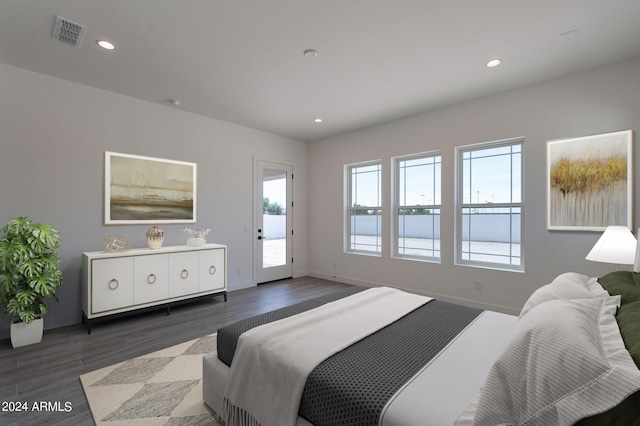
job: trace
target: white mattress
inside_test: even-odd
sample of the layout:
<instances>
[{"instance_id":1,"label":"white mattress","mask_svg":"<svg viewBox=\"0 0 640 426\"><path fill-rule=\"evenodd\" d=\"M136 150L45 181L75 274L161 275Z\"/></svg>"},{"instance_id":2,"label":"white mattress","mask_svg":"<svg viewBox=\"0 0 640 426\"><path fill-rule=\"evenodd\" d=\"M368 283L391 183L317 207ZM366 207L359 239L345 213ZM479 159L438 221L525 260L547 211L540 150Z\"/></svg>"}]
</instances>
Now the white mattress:
<instances>
[{"instance_id":1,"label":"white mattress","mask_svg":"<svg viewBox=\"0 0 640 426\"><path fill-rule=\"evenodd\" d=\"M517 320L516 316L486 311L480 315L426 366L399 390L385 407L381 417L381 426L404 426L451 425L470 400L478 393L491 367L507 340ZM220 361L216 352L203 356L203 399L210 408L217 412L221 406L230 370L225 364ZM313 426L304 419L298 417L297 426Z\"/></svg>"}]
</instances>

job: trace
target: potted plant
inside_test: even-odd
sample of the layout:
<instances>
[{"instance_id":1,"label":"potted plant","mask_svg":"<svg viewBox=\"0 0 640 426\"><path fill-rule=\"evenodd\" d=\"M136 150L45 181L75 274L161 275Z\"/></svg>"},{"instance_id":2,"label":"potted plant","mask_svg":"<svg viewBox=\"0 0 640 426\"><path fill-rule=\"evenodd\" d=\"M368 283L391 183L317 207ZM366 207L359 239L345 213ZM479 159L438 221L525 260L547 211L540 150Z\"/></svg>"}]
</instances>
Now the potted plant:
<instances>
[{"instance_id":1,"label":"potted plant","mask_svg":"<svg viewBox=\"0 0 640 426\"><path fill-rule=\"evenodd\" d=\"M58 231L48 225L32 223L29 217L17 217L10 220L0 231L0 309L4 309L5 313L12 318L11 331L12 344L14 348L41 341L43 326L42 316L48 312L48 306L44 299L52 297L58 301L56 290L62 283L62 273L60 269L60 257L57 250L60 246L60 236Z\"/></svg>"}]
</instances>

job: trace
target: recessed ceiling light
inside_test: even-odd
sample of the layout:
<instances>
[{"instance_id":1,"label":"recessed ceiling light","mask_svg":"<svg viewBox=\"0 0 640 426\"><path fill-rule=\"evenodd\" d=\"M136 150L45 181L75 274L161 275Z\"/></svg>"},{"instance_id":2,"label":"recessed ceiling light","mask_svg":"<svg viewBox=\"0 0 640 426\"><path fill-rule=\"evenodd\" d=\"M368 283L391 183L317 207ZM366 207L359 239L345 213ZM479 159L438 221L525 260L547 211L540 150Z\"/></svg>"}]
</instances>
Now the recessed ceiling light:
<instances>
[{"instance_id":1,"label":"recessed ceiling light","mask_svg":"<svg viewBox=\"0 0 640 426\"><path fill-rule=\"evenodd\" d=\"M101 47L104 49L109 50L113 50L115 49L115 45L108 41L104 40L97 40L96 43Z\"/></svg>"},{"instance_id":2,"label":"recessed ceiling light","mask_svg":"<svg viewBox=\"0 0 640 426\"><path fill-rule=\"evenodd\" d=\"M321 118L317 118L313 120L315 121L313 122L317 123L321 123L323 120Z\"/></svg>"},{"instance_id":3,"label":"recessed ceiling light","mask_svg":"<svg viewBox=\"0 0 640 426\"><path fill-rule=\"evenodd\" d=\"M318 56L318 52L316 50L312 49L308 49L304 51L303 54L305 58L315 58Z\"/></svg>"},{"instance_id":4,"label":"recessed ceiling light","mask_svg":"<svg viewBox=\"0 0 640 426\"><path fill-rule=\"evenodd\" d=\"M493 59L486 63L486 66L489 67L495 67L501 64L501 60L499 59Z\"/></svg>"},{"instance_id":5,"label":"recessed ceiling light","mask_svg":"<svg viewBox=\"0 0 640 426\"><path fill-rule=\"evenodd\" d=\"M181 101L177 99L169 99L166 101L176 107L179 107L181 103Z\"/></svg>"}]
</instances>

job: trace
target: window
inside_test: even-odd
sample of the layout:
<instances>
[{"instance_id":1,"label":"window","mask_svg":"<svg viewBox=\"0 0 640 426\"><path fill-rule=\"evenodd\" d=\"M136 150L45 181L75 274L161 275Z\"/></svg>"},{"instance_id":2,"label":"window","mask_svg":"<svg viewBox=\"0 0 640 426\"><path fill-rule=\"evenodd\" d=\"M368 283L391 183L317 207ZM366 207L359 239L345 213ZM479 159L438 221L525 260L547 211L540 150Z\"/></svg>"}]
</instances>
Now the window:
<instances>
[{"instance_id":1,"label":"window","mask_svg":"<svg viewBox=\"0 0 640 426\"><path fill-rule=\"evenodd\" d=\"M346 251L357 253L381 255L381 161L369 163L347 166L348 191L347 198Z\"/></svg>"},{"instance_id":2,"label":"window","mask_svg":"<svg viewBox=\"0 0 640 426\"><path fill-rule=\"evenodd\" d=\"M521 247L522 233L523 181L522 177L523 159L522 151L523 138L456 148L457 160L456 252L456 263L491 268L524 271L523 253Z\"/></svg>"},{"instance_id":3,"label":"window","mask_svg":"<svg viewBox=\"0 0 640 426\"><path fill-rule=\"evenodd\" d=\"M401 258L436 261L440 261L440 220L441 198L441 153L428 153L396 158L394 162L395 182L394 227L395 239L394 255Z\"/></svg>"}]
</instances>

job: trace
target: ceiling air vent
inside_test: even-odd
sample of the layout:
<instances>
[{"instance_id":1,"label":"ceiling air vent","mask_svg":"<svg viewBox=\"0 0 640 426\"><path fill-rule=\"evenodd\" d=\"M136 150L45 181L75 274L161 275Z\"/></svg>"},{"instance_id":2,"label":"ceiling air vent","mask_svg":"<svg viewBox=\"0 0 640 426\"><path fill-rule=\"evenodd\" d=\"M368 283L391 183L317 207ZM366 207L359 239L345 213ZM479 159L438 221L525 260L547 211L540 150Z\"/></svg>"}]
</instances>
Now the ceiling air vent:
<instances>
[{"instance_id":1,"label":"ceiling air vent","mask_svg":"<svg viewBox=\"0 0 640 426\"><path fill-rule=\"evenodd\" d=\"M72 46L79 47L86 31L86 27L57 15L53 32L52 39L59 41Z\"/></svg>"}]
</instances>

